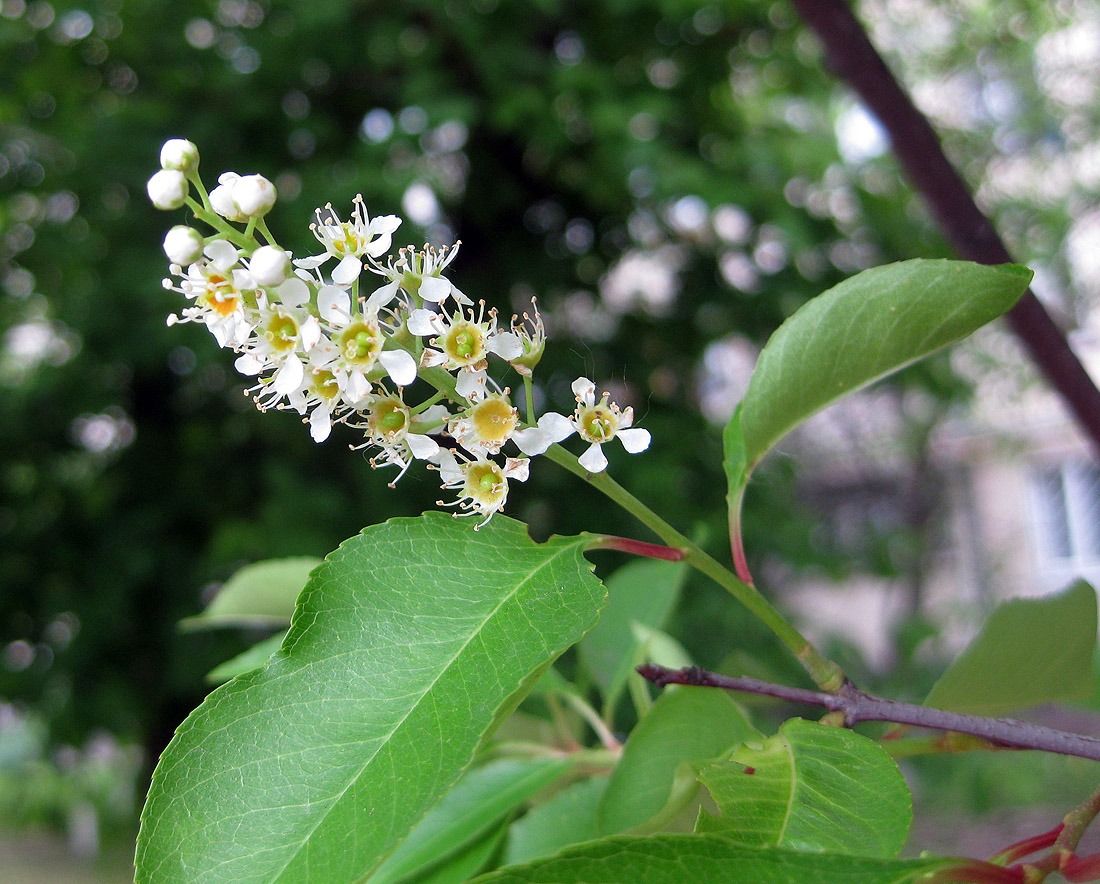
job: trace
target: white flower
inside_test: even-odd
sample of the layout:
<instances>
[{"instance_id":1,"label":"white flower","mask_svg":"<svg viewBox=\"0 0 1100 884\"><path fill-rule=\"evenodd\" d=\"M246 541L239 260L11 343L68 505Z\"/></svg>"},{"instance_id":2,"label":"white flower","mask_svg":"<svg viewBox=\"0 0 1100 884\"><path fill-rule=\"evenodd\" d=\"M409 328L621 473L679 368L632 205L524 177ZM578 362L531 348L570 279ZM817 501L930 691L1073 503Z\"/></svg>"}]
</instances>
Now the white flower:
<instances>
[{"instance_id":1,"label":"white flower","mask_svg":"<svg viewBox=\"0 0 1100 884\"><path fill-rule=\"evenodd\" d=\"M341 397L338 380L332 371L317 366L306 370L304 384L287 396L290 406L303 415L309 410L308 422L312 439L318 443L325 441L331 433L334 412L339 405Z\"/></svg>"},{"instance_id":2,"label":"white flower","mask_svg":"<svg viewBox=\"0 0 1100 884\"><path fill-rule=\"evenodd\" d=\"M199 153L196 145L186 139L170 139L163 144L160 154L160 161L162 169L179 171L185 173L197 170L199 163Z\"/></svg>"},{"instance_id":3,"label":"white flower","mask_svg":"<svg viewBox=\"0 0 1100 884\"><path fill-rule=\"evenodd\" d=\"M541 360L545 349L546 338L545 325L532 297L533 317L525 312L522 316L522 321L517 317L513 317L511 329L521 344L521 353L508 361L521 376L529 377L533 375L533 370Z\"/></svg>"},{"instance_id":4,"label":"white flower","mask_svg":"<svg viewBox=\"0 0 1100 884\"><path fill-rule=\"evenodd\" d=\"M458 304L471 305L472 301L448 280L441 276L457 254L460 242L450 247L435 248L430 246L420 249L409 247L401 249L396 260L391 259L387 267L377 271L411 294L431 303L441 303L450 295Z\"/></svg>"},{"instance_id":5,"label":"white flower","mask_svg":"<svg viewBox=\"0 0 1100 884\"><path fill-rule=\"evenodd\" d=\"M210 192L209 197L211 206L215 212L230 221L241 222L248 220L241 213L233 198L233 187L241 176L234 172L228 171L223 173L218 177L219 184Z\"/></svg>"},{"instance_id":6,"label":"white flower","mask_svg":"<svg viewBox=\"0 0 1100 884\"><path fill-rule=\"evenodd\" d=\"M486 515L485 520L478 525L478 529L488 523L494 513L502 509L506 502L508 491L508 480L526 481L529 470L529 461L525 458L507 458L504 468L489 459L461 460L450 449L440 449L437 460L444 489L459 491L459 499L448 505L440 501L440 505L456 506L466 512L455 515Z\"/></svg>"},{"instance_id":7,"label":"white flower","mask_svg":"<svg viewBox=\"0 0 1100 884\"><path fill-rule=\"evenodd\" d=\"M506 391L499 393L486 393L483 386L478 391L466 397L474 401L467 409L449 421L448 431L464 449L478 455L496 454L507 440L513 436L519 421L517 409L512 405Z\"/></svg>"},{"instance_id":8,"label":"white flower","mask_svg":"<svg viewBox=\"0 0 1100 884\"><path fill-rule=\"evenodd\" d=\"M255 320L255 311L248 306L244 294L251 286L251 276L237 265L239 255L235 247L223 240L215 240L204 248L205 257L189 266L178 287L172 286L170 279L165 281L165 287L185 295L194 301L193 305L185 308L179 316L168 316L169 326L178 322L204 322L222 347L243 345L248 338Z\"/></svg>"},{"instance_id":9,"label":"white flower","mask_svg":"<svg viewBox=\"0 0 1100 884\"><path fill-rule=\"evenodd\" d=\"M295 261L297 266L307 269L315 269L333 257L342 259L332 273L333 282L350 284L361 272L363 264L362 257L376 258L388 251L392 244L392 234L401 225L401 219L392 215L369 218L362 195L358 194L353 200L353 211L351 220L345 222L340 219L331 204L327 204L323 210L316 210L316 223L312 224L310 229L325 249L324 253Z\"/></svg>"},{"instance_id":10,"label":"white flower","mask_svg":"<svg viewBox=\"0 0 1100 884\"><path fill-rule=\"evenodd\" d=\"M154 174L147 182L147 191L150 199L155 207L162 210L172 210L180 208L185 205L188 192L188 183L183 173L173 169L162 169Z\"/></svg>"},{"instance_id":11,"label":"white flower","mask_svg":"<svg viewBox=\"0 0 1100 884\"><path fill-rule=\"evenodd\" d=\"M370 397L366 410L366 421L352 425L367 431L367 442L358 447L377 445L382 451L370 459L371 466L377 468L394 464L400 469L398 474L390 484L391 488L402 477L414 459L435 460L441 449L429 434L440 432L444 427L449 416L445 407L440 405L432 406L415 416L399 394L386 393Z\"/></svg>"},{"instance_id":12,"label":"white flower","mask_svg":"<svg viewBox=\"0 0 1100 884\"><path fill-rule=\"evenodd\" d=\"M259 173L238 178L232 183L231 198L240 215L247 219L258 218L267 214L273 207L277 198L277 192L275 186Z\"/></svg>"},{"instance_id":13,"label":"white flower","mask_svg":"<svg viewBox=\"0 0 1100 884\"><path fill-rule=\"evenodd\" d=\"M177 225L170 229L164 240L163 247L166 255L173 264L187 265L197 261L203 254L203 237L199 231L184 225Z\"/></svg>"},{"instance_id":14,"label":"white flower","mask_svg":"<svg viewBox=\"0 0 1100 884\"><path fill-rule=\"evenodd\" d=\"M643 429L629 429L633 420L633 411L630 406L621 412L617 405L608 403L609 394L605 392L599 402L595 402L595 386L588 378L580 377L571 385L578 403L572 423L581 438L591 443L590 447L579 459L580 465L590 472L599 472L605 469L608 462L600 446L618 437L628 452L637 453L647 449L651 440L649 432Z\"/></svg>"},{"instance_id":15,"label":"white flower","mask_svg":"<svg viewBox=\"0 0 1100 884\"><path fill-rule=\"evenodd\" d=\"M248 264L248 268L254 280L259 286L272 287L278 286L287 281L291 270L291 258L289 253L275 246L265 245L257 249L252 255Z\"/></svg>"},{"instance_id":16,"label":"white flower","mask_svg":"<svg viewBox=\"0 0 1100 884\"><path fill-rule=\"evenodd\" d=\"M482 300L476 319L472 313L467 317L459 308L450 316L444 313L438 314L424 308L412 310L407 322L408 331L417 336L433 336L430 342L433 346L425 349L421 358L421 364L426 367L442 365L449 371L464 369L468 372L482 372L487 366L487 355L493 353L510 360L523 352L518 336L510 332L502 332L497 329L495 308L486 315L485 304Z\"/></svg>"}]
</instances>

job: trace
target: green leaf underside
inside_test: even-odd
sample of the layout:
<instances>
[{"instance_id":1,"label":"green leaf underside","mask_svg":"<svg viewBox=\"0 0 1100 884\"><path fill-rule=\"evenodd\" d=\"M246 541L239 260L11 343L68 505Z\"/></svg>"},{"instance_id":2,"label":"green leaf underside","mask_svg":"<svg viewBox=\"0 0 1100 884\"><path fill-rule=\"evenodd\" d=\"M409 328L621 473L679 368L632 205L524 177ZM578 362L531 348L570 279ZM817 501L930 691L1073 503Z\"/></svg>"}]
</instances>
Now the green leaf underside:
<instances>
[{"instance_id":1,"label":"green leaf underside","mask_svg":"<svg viewBox=\"0 0 1100 884\"><path fill-rule=\"evenodd\" d=\"M620 836L573 847L551 858L502 869L477 878L471 884L909 884L921 876L950 862L939 858L900 860L821 853L799 853L778 848L751 847L721 835L679 835L669 834L641 838Z\"/></svg>"},{"instance_id":2,"label":"green leaf underside","mask_svg":"<svg viewBox=\"0 0 1100 884\"><path fill-rule=\"evenodd\" d=\"M581 554L587 538L553 538L543 545L532 542L521 523L499 516L477 533L469 521L430 513L370 527L332 553L304 590L285 643L268 664L215 690L180 728L155 771L138 838L137 884L275 884L348 884L364 879L456 781L499 712L518 701L518 688L592 626L606 595Z\"/></svg>"},{"instance_id":3,"label":"green leaf underside","mask_svg":"<svg viewBox=\"0 0 1100 884\"><path fill-rule=\"evenodd\" d=\"M425 816L402 843L369 878L369 884L390 884L434 863L478 839L508 814L572 767L568 759L548 760L501 760L467 771L454 787Z\"/></svg>"},{"instance_id":4,"label":"green leaf underside","mask_svg":"<svg viewBox=\"0 0 1100 884\"><path fill-rule=\"evenodd\" d=\"M728 760L705 765L699 772L699 780L708 788L722 815L700 814L697 831L727 834L745 844L892 858L905 845L912 816L911 794L895 762L875 742L848 730L792 718L760 746L740 746Z\"/></svg>"},{"instance_id":5,"label":"green leaf underside","mask_svg":"<svg viewBox=\"0 0 1100 884\"><path fill-rule=\"evenodd\" d=\"M664 632L638 623L631 623L631 629L638 643L638 647L634 656L633 665L640 665L646 661L670 668L677 669L692 665L693 661L685 648L671 636Z\"/></svg>"},{"instance_id":6,"label":"green leaf underside","mask_svg":"<svg viewBox=\"0 0 1100 884\"><path fill-rule=\"evenodd\" d=\"M511 826L503 860L507 865L523 862L550 855L567 846L592 839L596 831L596 814L598 804L608 784L608 776L597 776L564 789L547 801L534 808Z\"/></svg>"},{"instance_id":7,"label":"green leaf underside","mask_svg":"<svg viewBox=\"0 0 1100 884\"><path fill-rule=\"evenodd\" d=\"M613 572L607 579L608 603L596 625L580 642L578 650L581 660L597 686L607 706L613 707L625 686L632 671L638 642L630 624L635 623L658 629L663 627L675 606L687 572L685 564L655 560L643 560L629 563Z\"/></svg>"},{"instance_id":8,"label":"green leaf underside","mask_svg":"<svg viewBox=\"0 0 1100 884\"><path fill-rule=\"evenodd\" d=\"M974 639L934 685L924 702L928 706L961 713L996 716L1040 703L1085 698L1093 691L1093 659L1097 642L1097 600L1095 590L1085 581L1078 581L1062 592L1039 598L1012 599L997 606Z\"/></svg>"},{"instance_id":9,"label":"green leaf underside","mask_svg":"<svg viewBox=\"0 0 1100 884\"><path fill-rule=\"evenodd\" d=\"M631 732L598 808L598 834L611 834L625 831L645 823L664 809L670 798L680 765L714 758L745 740L760 737L740 708L726 692L700 687L681 687L662 693L647 715ZM693 770L686 772L692 786L695 778Z\"/></svg>"},{"instance_id":10,"label":"green leaf underside","mask_svg":"<svg viewBox=\"0 0 1100 884\"><path fill-rule=\"evenodd\" d=\"M401 884L463 884L484 869L498 852L508 829L507 825L503 825L482 835L480 839L439 861L423 872L405 879Z\"/></svg>"},{"instance_id":11,"label":"green leaf underside","mask_svg":"<svg viewBox=\"0 0 1100 884\"><path fill-rule=\"evenodd\" d=\"M917 259L870 269L843 282L805 304L776 331L762 351L742 403L724 433L725 463L733 521L739 517L741 496L749 473L772 446L792 429L835 400L963 338L1009 310L1024 293L1033 273L1015 265L988 266L959 261Z\"/></svg>"},{"instance_id":12,"label":"green leaf underside","mask_svg":"<svg viewBox=\"0 0 1100 884\"><path fill-rule=\"evenodd\" d=\"M260 641L236 656L224 662L208 673L206 677L207 681L214 684L220 684L246 672L256 669L263 665L281 645L285 637L285 631Z\"/></svg>"},{"instance_id":13,"label":"green leaf underside","mask_svg":"<svg viewBox=\"0 0 1100 884\"><path fill-rule=\"evenodd\" d=\"M289 623L293 614L295 602L306 583L312 570L321 564L321 559L310 557L296 557L259 562L242 568L229 579L202 614L180 621L180 628L187 630L215 628L227 626L281 626Z\"/></svg>"}]
</instances>

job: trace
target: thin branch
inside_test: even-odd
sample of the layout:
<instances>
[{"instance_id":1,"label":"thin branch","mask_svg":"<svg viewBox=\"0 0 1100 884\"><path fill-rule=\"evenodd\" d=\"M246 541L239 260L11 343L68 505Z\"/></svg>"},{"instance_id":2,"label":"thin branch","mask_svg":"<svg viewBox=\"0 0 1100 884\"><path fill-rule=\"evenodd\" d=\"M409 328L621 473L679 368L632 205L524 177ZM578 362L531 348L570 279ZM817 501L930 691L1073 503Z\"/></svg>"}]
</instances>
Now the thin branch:
<instances>
[{"instance_id":1,"label":"thin branch","mask_svg":"<svg viewBox=\"0 0 1100 884\"><path fill-rule=\"evenodd\" d=\"M843 715L846 727L865 721L891 722L973 735L1001 747L1045 751L1100 761L1100 739L1061 731L1013 719L993 718L955 713L888 699L869 694L848 683L836 695L774 684L747 677L727 677L696 667L674 670L647 663L637 669L642 676L661 687L672 684L714 687L774 697L794 702L820 706Z\"/></svg>"},{"instance_id":2,"label":"thin branch","mask_svg":"<svg viewBox=\"0 0 1100 884\"><path fill-rule=\"evenodd\" d=\"M890 134L893 150L915 189L924 197L952 246L964 257L985 264L1009 263L1013 259L989 219L981 212L960 175L950 163L933 128L898 83L845 0L791 0L795 8L823 42L829 67L853 88ZM1030 290L1007 315L1010 326L1028 350L1034 362L1071 409L1080 426L1100 453L1100 392L1072 350L1066 338Z\"/></svg>"}]
</instances>

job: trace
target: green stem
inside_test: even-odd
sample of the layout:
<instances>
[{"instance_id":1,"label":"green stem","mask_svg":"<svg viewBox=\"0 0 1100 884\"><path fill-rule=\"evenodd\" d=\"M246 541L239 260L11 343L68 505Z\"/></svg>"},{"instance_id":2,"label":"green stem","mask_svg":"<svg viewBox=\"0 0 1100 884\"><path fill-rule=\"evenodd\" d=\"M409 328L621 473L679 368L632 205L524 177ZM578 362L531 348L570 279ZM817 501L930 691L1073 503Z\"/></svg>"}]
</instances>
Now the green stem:
<instances>
[{"instance_id":1,"label":"green stem","mask_svg":"<svg viewBox=\"0 0 1100 884\"><path fill-rule=\"evenodd\" d=\"M525 398L525 414L526 420L529 425L534 425L536 422L534 406L533 385L533 381L531 375L524 375L523 378Z\"/></svg>"},{"instance_id":2,"label":"green stem","mask_svg":"<svg viewBox=\"0 0 1100 884\"><path fill-rule=\"evenodd\" d=\"M266 218L261 218L256 220L256 227L263 235L269 244L273 245L277 245L275 238L271 233L266 223Z\"/></svg>"},{"instance_id":3,"label":"green stem","mask_svg":"<svg viewBox=\"0 0 1100 884\"><path fill-rule=\"evenodd\" d=\"M444 398L445 394L442 390L438 392L424 401L414 407L410 408L410 415L417 415L421 413Z\"/></svg>"},{"instance_id":4,"label":"green stem","mask_svg":"<svg viewBox=\"0 0 1100 884\"><path fill-rule=\"evenodd\" d=\"M844 673L836 664L826 658L803 636L752 586L738 578L701 548L666 522L604 472L589 474L575 458L559 445L553 445L545 453L546 457L586 481L633 515L667 544L684 550L684 561L717 582L754 614L787 646L822 690L836 693L845 683Z\"/></svg>"},{"instance_id":5,"label":"green stem","mask_svg":"<svg viewBox=\"0 0 1100 884\"><path fill-rule=\"evenodd\" d=\"M204 222L215 229L228 240L245 249L250 249L255 245L255 241L247 238L242 232L231 226L220 216L215 213L204 208L192 198L188 196L187 204L191 209L195 218Z\"/></svg>"}]
</instances>

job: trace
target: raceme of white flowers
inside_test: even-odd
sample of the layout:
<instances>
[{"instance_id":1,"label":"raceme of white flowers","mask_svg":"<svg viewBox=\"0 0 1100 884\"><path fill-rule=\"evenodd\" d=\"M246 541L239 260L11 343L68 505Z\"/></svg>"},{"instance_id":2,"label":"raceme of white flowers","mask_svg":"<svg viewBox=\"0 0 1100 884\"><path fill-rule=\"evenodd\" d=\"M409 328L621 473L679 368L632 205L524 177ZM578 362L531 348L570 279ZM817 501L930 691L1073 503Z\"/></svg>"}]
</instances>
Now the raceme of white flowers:
<instances>
[{"instance_id":1,"label":"raceme of white flowers","mask_svg":"<svg viewBox=\"0 0 1100 884\"><path fill-rule=\"evenodd\" d=\"M605 470L608 462L602 446L616 438L631 454L646 450L651 440L647 430L632 427L632 408L620 409L586 377L572 383L577 404L571 416L550 412L522 420L509 391L489 376L490 356L516 370L528 392L545 347L545 328L537 310L501 327L495 310L471 300L444 276L459 248L406 247L391 255L394 234L402 220L392 215L370 217L359 195L346 222L330 204L317 210L310 228L322 248L316 255L296 258L276 243L263 219L278 199L274 185L263 176L224 172L208 193L198 175L199 153L192 142L174 138L162 146L161 169L149 179L147 190L154 205L167 211L187 207L214 232L207 235L185 224L171 228L163 241L172 276L163 285L187 298L189 303L167 321L204 323L221 346L237 352L236 369L256 381L249 391L261 409L292 409L303 416L315 441L325 441L337 421L362 430L373 467L396 466L399 478L418 459L439 472L443 488L456 493L456 514L490 517L506 504L509 480L525 481L530 459L576 433L588 446L578 462L592 474ZM405 394L418 380L427 393L419 402L408 402Z\"/></svg>"}]
</instances>

